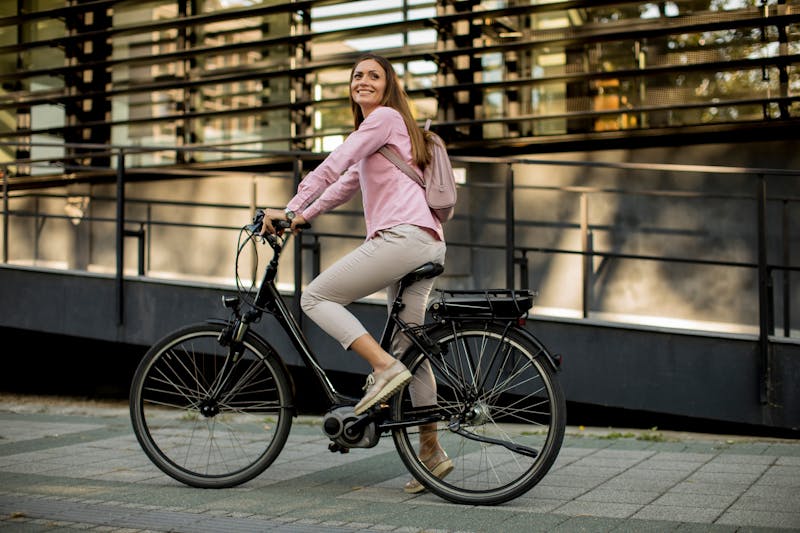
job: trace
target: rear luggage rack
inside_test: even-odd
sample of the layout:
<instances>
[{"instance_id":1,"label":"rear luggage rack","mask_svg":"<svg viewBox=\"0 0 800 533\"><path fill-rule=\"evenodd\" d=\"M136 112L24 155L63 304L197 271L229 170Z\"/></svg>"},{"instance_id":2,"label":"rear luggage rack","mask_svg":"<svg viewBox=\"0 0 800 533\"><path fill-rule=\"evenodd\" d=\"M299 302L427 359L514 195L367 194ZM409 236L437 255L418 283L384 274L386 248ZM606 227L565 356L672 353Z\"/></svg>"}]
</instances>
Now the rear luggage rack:
<instances>
[{"instance_id":1,"label":"rear luggage rack","mask_svg":"<svg viewBox=\"0 0 800 533\"><path fill-rule=\"evenodd\" d=\"M526 315L533 305L533 300L536 295L534 291L524 290L492 289L488 290L450 290L436 289L440 297L428 308L435 321L458 318L501 319L511 320L517 319Z\"/></svg>"}]
</instances>

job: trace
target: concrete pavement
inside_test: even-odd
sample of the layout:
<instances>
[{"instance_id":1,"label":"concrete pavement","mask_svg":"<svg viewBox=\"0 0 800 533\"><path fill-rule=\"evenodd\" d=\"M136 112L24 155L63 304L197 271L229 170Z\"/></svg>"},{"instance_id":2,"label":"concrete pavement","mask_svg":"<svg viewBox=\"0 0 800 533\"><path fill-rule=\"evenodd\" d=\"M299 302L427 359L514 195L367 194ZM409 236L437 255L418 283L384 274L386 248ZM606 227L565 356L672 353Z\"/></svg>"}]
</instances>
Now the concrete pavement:
<instances>
[{"instance_id":1,"label":"concrete pavement","mask_svg":"<svg viewBox=\"0 0 800 533\"><path fill-rule=\"evenodd\" d=\"M652 431L570 428L555 467L531 492L509 503L490 508L453 505L430 494L410 496L401 491L408 476L388 437L373 448L343 455L330 453L316 416L296 419L287 445L276 463L253 481L234 489L206 490L185 487L160 472L143 454L132 432L125 403L80 402L0 395L0 531L126 531L247 532L251 531L306 532L504 532L559 531L800 531L800 440L705 435Z\"/></svg>"}]
</instances>

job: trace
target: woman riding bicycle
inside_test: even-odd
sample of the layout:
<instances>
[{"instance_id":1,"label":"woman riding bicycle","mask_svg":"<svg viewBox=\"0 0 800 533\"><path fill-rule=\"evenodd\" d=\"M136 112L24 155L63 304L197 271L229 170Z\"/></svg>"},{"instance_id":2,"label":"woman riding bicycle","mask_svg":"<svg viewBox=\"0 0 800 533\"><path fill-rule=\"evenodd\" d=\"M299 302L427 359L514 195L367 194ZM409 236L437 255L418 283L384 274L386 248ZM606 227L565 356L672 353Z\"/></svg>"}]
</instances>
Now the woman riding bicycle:
<instances>
[{"instance_id":1,"label":"woman riding bicycle","mask_svg":"<svg viewBox=\"0 0 800 533\"><path fill-rule=\"evenodd\" d=\"M365 396L355 405L355 415L363 413L394 395L408 383L414 406L435 405L436 391L432 372L427 361L413 377L397 357L410 345L409 339L402 334L397 335L391 347L393 355L386 352L360 322L344 306L386 288L389 303L393 300L401 278L424 262L444 263L446 247L441 223L429 209L423 188L377 151L386 144L420 172L430 160L423 133L412 116L407 97L389 60L374 54L365 54L355 64L350 75L350 100L356 129L318 167L304 178L283 212L266 210L263 232L275 233L271 220L287 219L295 232L298 226L348 201L361 189L367 233L366 241L323 272L308 285L301 298L302 310L328 334L366 360L374 369L367 379ZM420 426L419 457L433 474L442 477L452 470L452 463L437 441L436 424ZM409 324L422 324L434 279L423 279L407 288L400 317ZM404 486L408 493L420 492L425 488L413 479Z\"/></svg>"}]
</instances>

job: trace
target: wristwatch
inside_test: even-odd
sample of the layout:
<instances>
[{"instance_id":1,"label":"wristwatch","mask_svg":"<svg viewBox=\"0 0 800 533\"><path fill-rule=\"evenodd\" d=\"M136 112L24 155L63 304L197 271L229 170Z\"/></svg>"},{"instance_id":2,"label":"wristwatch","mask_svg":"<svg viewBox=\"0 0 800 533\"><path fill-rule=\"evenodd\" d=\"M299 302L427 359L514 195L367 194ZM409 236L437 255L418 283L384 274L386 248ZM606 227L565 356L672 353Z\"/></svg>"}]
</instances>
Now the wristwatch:
<instances>
[{"instance_id":1,"label":"wristwatch","mask_svg":"<svg viewBox=\"0 0 800 533\"><path fill-rule=\"evenodd\" d=\"M289 209L286 209L285 212L286 218L289 222L293 221L296 216L295 212Z\"/></svg>"}]
</instances>

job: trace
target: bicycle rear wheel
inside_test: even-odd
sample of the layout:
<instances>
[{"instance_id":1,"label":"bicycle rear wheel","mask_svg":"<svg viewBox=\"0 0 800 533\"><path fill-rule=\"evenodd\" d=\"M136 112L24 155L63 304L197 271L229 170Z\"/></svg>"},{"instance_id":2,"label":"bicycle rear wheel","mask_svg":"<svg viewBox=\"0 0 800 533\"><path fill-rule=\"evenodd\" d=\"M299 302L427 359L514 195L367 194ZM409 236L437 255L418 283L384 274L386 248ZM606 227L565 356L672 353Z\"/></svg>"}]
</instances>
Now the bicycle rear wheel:
<instances>
[{"instance_id":1,"label":"bicycle rear wheel","mask_svg":"<svg viewBox=\"0 0 800 533\"><path fill-rule=\"evenodd\" d=\"M130 395L130 412L134 432L144 451L156 466L174 479L191 486L206 488L221 488L239 485L262 473L276 458L285 444L292 422L292 391L286 370L272 350L251 333L245 337L239 357L229 357L230 348L219 343L223 325L205 323L186 327L171 334L158 342L145 354L134 375Z\"/></svg>"},{"instance_id":2,"label":"bicycle rear wheel","mask_svg":"<svg viewBox=\"0 0 800 533\"><path fill-rule=\"evenodd\" d=\"M393 399L392 407L395 420L418 418L432 412L444 420L437 422L436 433L439 443L449 456L454 468L441 480L426 468L418 457L419 427L395 429L393 435L398 452L409 470L420 483L439 496L455 503L486 505L498 504L522 495L542 479L557 457L564 435L566 412L564 395L547 358L546 348L534 337L496 323L477 322L461 324L447 324L429 333L429 337L442 349L430 359L435 383L436 406L412 406L409 386ZM429 357L413 348L403 358L412 373L416 373ZM418 391L425 386L415 383Z\"/></svg>"}]
</instances>

